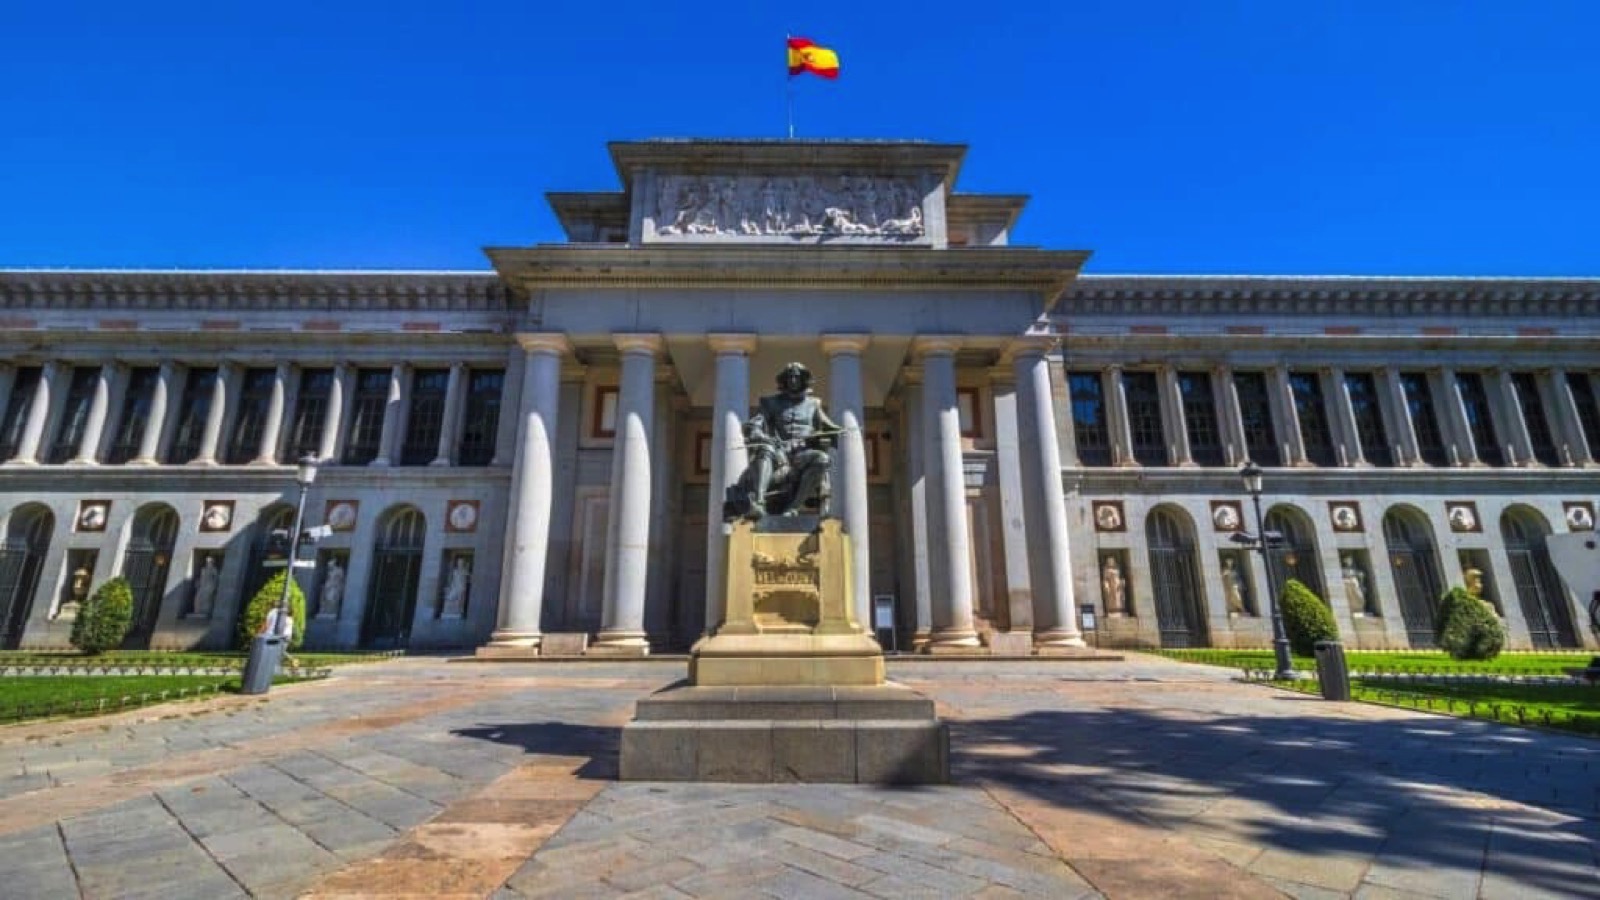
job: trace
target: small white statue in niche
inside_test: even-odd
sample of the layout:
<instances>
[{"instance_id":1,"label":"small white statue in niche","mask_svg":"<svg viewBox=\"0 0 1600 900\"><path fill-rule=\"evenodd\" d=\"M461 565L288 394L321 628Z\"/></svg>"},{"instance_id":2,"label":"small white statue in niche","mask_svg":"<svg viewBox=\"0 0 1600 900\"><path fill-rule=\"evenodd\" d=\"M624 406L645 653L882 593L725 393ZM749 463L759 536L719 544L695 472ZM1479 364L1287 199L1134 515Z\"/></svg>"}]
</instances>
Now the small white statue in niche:
<instances>
[{"instance_id":1,"label":"small white statue in niche","mask_svg":"<svg viewBox=\"0 0 1600 900\"><path fill-rule=\"evenodd\" d=\"M1348 608L1353 614L1364 615L1369 612L1366 573L1357 563L1352 555L1347 554L1342 557L1342 579Z\"/></svg>"},{"instance_id":2,"label":"small white statue in niche","mask_svg":"<svg viewBox=\"0 0 1600 900\"><path fill-rule=\"evenodd\" d=\"M329 559L319 595L317 618L328 619L338 618L345 588L345 571L338 556L333 556Z\"/></svg>"},{"instance_id":3,"label":"small white statue in niche","mask_svg":"<svg viewBox=\"0 0 1600 900\"><path fill-rule=\"evenodd\" d=\"M219 583L219 572L217 568L215 554L206 554L203 559L200 569L196 576L196 583L193 606L190 616L194 618L210 618L216 599Z\"/></svg>"},{"instance_id":4,"label":"small white statue in niche","mask_svg":"<svg viewBox=\"0 0 1600 900\"><path fill-rule=\"evenodd\" d=\"M445 585L441 616L449 618L458 618L463 615L469 596L471 576L471 556L463 553L455 556Z\"/></svg>"},{"instance_id":5,"label":"small white statue in niche","mask_svg":"<svg viewBox=\"0 0 1600 900\"><path fill-rule=\"evenodd\" d=\"M1102 593L1107 615L1119 616L1126 613L1126 586L1117 557L1113 555L1108 555L1104 558L1102 570Z\"/></svg>"},{"instance_id":6,"label":"small white statue in niche","mask_svg":"<svg viewBox=\"0 0 1600 900\"><path fill-rule=\"evenodd\" d=\"M1248 611L1244 599L1243 586L1235 559L1232 555L1223 557L1222 564L1221 579L1226 606L1229 616L1247 615Z\"/></svg>"}]
</instances>

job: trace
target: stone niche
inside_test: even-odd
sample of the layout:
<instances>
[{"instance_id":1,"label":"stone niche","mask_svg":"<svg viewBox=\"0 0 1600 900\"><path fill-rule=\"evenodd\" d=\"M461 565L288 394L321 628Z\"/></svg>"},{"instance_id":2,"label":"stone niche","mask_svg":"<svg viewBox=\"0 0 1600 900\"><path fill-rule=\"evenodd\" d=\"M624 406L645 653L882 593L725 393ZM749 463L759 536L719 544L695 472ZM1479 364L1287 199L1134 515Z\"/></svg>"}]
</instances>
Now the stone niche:
<instances>
[{"instance_id":1,"label":"stone niche","mask_svg":"<svg viewBox=\"0 0 1600 900\"><path fill-rule=\"evenodd\" d=\"M774 171L754 174L736 171L688 173L656 170L645 173L635 185L639 241L673 243L718 242L793 244L942 245L944 226L942 180L935 172Z\"/></svg>"}]
</instances>

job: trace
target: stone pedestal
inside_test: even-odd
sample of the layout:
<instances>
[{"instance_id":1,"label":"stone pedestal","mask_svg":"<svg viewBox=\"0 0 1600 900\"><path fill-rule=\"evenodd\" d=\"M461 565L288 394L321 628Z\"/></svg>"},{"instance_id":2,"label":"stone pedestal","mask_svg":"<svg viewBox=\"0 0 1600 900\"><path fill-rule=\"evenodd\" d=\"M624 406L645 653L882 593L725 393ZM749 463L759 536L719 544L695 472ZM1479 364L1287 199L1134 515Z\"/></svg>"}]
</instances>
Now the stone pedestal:
<instances>
[{"instance_id":1,"label":"stone pedestal","mask_svg":"<svg viewBox=\"0 0 1600 900\"><path fill-rule=\"evenodd\" d=\"M715 634L694 647L688 680L638 702L635 719L623 729L620 773L623 780L735 782L945 783L949 774L947 726L936 718L931 701L900 685L885 684L883 650L854 617L850 544L838 518L795 517L736 522L727 538L726 618Z\"/></svg>"}]
</instances>

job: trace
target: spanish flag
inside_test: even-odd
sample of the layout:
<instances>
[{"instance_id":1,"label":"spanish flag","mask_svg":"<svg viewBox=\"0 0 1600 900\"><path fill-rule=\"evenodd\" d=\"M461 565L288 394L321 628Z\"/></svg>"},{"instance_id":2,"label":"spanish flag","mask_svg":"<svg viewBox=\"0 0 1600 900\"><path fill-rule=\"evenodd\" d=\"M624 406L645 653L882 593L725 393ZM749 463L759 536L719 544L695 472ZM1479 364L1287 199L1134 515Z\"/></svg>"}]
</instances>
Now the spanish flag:
<instances>
[{"instance_id":1,"label":"spanish flag","mask_svg":"<svg viewBox=\"0 0 1600 900\"><path fill-rule=\"evenodd\" d=\"M839 77L839 62L837 54L833 50L817 45L807 38L791 37L787 39L787 54L790 77L804 72L808 72L830 80Z\"/></svg>"}]
</instances>

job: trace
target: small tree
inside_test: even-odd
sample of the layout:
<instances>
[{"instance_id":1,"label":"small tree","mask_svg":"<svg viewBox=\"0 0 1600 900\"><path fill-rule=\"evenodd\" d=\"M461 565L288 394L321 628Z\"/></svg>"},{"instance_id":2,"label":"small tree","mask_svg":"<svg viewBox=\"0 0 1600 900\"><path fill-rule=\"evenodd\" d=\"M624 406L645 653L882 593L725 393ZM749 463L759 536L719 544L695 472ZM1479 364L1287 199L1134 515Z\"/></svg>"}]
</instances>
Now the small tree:
<instances>
[{"instance_id":1,"label":"small tree","mask_svg":"<svg viewBox=\"0 0 1600 900\"><path fill-rule=\"evenodd\" d=\"M1458 660L1487 660L1496 657L1504 647L1505 635L1504 628L1493 608L1485 601L1469 592L1462 586L1452 588L1442 597L1436 623L1437 640L1440 646Z\"/></svg>"},{"instance_id":2,"label":"small tree","mask_svg":"<svg viewBox=\"0 0 1600 900\"><path fill-rule=\"evenodd\" d=\"M1285 584L1280 601L1285 631L1293 653L1300 656L1313 656L1317 641L1337 640L1339 636L1337 626L1328 606L1303 583L1295 579L1289 579Z\"/></svg>"},{"instance_id":3,"label":"small tree","mask_svg":"<svg viewBox=\"0 0 1600 900\"><path fill-rule=\"evenodd\" d=\"M71 644L86 655L96 655L120 646L131 626L133 614L133 596L128 580L117 576L101 585L79 611L73 623L69 638Z\"/></svg>"},{"instance_id":4,"label":"small tree","mask_svg":"<svg viewBox=\"0 0 1600 900\"><path fill-rule=\"evenodd\" d=\"M250 601L240 619L239 633L241 648L248 649L252 639L260 630L269 611L277 605L281 597L285 579L289 577L287 568L269 579ZM296 581L289 579L290 589L289 607L294 626L290 649L298 649L303 641L305 628L305 597Z\"/></svg>"}]
</instances>

